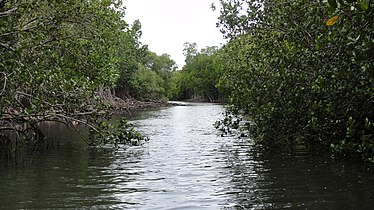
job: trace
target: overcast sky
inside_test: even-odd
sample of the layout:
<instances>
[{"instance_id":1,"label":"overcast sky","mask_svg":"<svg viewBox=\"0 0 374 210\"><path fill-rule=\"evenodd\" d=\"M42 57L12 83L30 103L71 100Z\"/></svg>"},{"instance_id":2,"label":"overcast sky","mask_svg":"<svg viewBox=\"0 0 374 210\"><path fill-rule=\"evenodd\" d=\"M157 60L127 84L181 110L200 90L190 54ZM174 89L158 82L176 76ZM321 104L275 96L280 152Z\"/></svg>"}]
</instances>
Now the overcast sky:
<instances>
[{"instance_id":1,"label":"overcast sky","mask_svg":"<svg viewBox=\"0 0 374 210\"><path fill-rule=\"evenodd\" d=\"M217 5L218 0L122 0L126 8L126 20L132 23L135 19L139 19L142 25L142 36L141 40L143 44L147 44L150 50L160 55L166 53L170 55L173 60L175 60L180 68L184 65L183 46L184 42L196 42L199 48L204 48L207 46L220 46L225 42L216 25L218 15L218 11L213 12L210 7L213 2Z\"/></svg>"}]
</instances>

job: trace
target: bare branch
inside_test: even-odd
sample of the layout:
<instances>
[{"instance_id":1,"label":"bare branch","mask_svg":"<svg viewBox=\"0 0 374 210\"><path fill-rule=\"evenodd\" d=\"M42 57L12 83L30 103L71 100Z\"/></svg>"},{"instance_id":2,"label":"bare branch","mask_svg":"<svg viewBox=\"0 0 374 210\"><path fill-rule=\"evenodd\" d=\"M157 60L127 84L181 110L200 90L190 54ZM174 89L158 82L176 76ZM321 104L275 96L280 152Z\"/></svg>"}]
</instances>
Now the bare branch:
<instances>
[{"instance_id":1,"label":"bare branch","mask_svg":"<svg viewBox=\"0 0 374 210\"><path fill-rule=\"evenodd\" d=\"M0 34L0 37L8 36L16 34L23 32L29 31L38 27L39 26L35 26L33 27L27 28L20 30L15 31L2 34Z\"/></svg>"},{"instance_id":2,"label":"bare branch","mask_svg":"<svg viewBox=\"0 0 374 210\"><path fill-rule=\"evenodd\" d=\"M6 11L2 12L0 12L0 18L9 16L10 15L14 14L14 12L18 10L18 7L13 7L15 8L12 8Z\"/></svg>"},{"instance_id":3,"label":"bare branch","mask_svg":"<svg viewBox=\"0 0 374 210\"><path fill-rule=\"evenodd\" d=\"M99 132L99 130L93 125L86 121L80 120L75 118L60 114L56 114L55 116L60 117L65 119L69 119L69 120L81 123L87 126L92 129L96 132Z\"/></svg>"},{"instance_id":4,"label":"bare branch","mask_svg":"<svg viewBox=\"0 0 374 210\"><path fill-rule=\"evenodd\" d=\"M39 99L34 96L20 91L16 91L16 94L26 96L30 98L31 98L41 101L49 106L52 106L50 103L44 100Z\"/></svg>"},{"instance_id":5,"label":"bare branch","mask_svg":"<svg viewBox=\"0 0 374 210\"><path fill-rule=\"evenodd\" d=\"M0 74L3 74L4 76L3 88L2 89L0 93L0 96L4 95L5 89L6 89L7 81L7 77L6 73L2 72L0 72Z\"/></svg>"}]
</instances>

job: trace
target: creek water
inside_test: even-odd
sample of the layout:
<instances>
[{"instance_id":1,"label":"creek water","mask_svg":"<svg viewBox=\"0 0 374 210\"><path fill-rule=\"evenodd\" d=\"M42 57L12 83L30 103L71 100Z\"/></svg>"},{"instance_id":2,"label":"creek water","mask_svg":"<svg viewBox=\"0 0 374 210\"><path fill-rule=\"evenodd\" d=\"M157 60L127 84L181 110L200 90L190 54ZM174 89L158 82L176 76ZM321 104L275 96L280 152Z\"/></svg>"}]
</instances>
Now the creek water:
<instances>
[{"instance_id":1,"label":"creek water","mask_svg":"<svg viewBox=\"0 0 374 210\"><path fill-rule=\"evenodd\" d=\"M26 155L0 167L0 209L217 209L374 209L374 167L354 159L333 159L328 156L314 155L304 151L296 151L292 154L277 152L266 152L260 146L255 146L250 139L239 139L235 137L221 137L212 124L222 117L223 109L222 105L198 103L184 103L183 106L174 106L151 111L140 112L130 117L131 121L137 128L150 137L150 141L141 146L116 149L110 147L96 148L86 146L77 134L62 126L46 126L46 131L53 141L36 154Z\"/></svg>"}]
</instances>

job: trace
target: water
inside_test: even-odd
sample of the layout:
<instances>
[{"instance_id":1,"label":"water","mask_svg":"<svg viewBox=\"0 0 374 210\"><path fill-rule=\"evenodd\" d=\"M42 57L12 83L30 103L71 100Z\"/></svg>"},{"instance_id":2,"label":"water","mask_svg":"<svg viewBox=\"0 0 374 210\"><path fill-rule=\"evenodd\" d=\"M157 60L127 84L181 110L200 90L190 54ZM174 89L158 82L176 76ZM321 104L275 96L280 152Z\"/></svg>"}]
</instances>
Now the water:
<instances>
[{"instance_id":1,"label":"water","mask_svg":"<svg viewBox=\"0 0 374 210\"><path fill-rule=\"evenodd\" d=\"M186 106L176 106L153 111L142 112L131 117L134 124L152 139L143 146L123 148L118 150L107 148L94 148L86 146L75 133L68 131L65 127L45 126L53 141L37 154L26 156L0 167L0 209L176 209L372 209L374 205L374 166L354 160L334 160L329 157L312 155L303 151L287 154L276 152L266 152L259 147L254 146L251 140L238 139L233 137L220 137L212 124L221 117L223 110L221 105L187 103Z\"/></svg>"}]
</instances>

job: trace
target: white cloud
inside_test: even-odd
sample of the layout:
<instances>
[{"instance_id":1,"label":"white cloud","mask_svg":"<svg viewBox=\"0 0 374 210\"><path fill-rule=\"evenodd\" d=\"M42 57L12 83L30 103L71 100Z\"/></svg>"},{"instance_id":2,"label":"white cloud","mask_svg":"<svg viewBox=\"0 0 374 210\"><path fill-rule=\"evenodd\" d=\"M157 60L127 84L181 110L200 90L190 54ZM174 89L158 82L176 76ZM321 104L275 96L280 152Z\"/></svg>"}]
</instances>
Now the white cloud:
<instances>
[{"instance_id":1,"label":"white cloud","mask_svg":"<svg viewBox=\"0 0 374 210\"><path fill-rule=\"evenodd\" d=\"M180 68L184 65L183 46L184 42L196 42L201 49L207 46L219 46L225 42L216 25L218 15L218 11L213 12L210 7L213 2L217 5L218 0L123 0L124 4L127 8L126 13L126 20L132 23L135 19L139 19L142 25L142 30L143 34L141 40L143 43L148 45L150 50L159 54L166 53L170 55L173 60L175 60Z\"/></svg>"}]
</instances>

